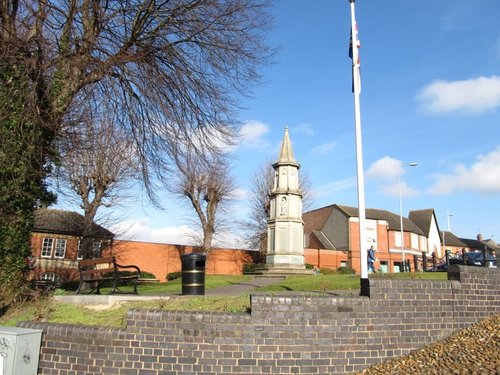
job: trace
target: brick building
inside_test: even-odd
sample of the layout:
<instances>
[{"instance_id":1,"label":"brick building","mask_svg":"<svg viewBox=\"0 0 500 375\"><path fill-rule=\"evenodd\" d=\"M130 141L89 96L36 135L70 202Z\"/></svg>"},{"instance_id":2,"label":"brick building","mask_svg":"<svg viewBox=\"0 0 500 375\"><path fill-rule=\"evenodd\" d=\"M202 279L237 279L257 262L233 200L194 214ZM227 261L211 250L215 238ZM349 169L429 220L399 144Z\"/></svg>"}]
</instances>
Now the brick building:
<instances>
[{"instance_id":1,"label":"brick building","mask_svg":"<svg viewBox=\"0 0 500 375\"><path fill-rule=\"evenodd\" d=\"M80 250L82 235L83 216L75 212L49 209L40 209L35 212L35 223L31 242L32 246L31 268L29 279L36 280L63 282L74 280L78 278L78 261L82 259ZM93 230L94 238L94 250L96 258L102 255L114 255L120 264L135 264L143 271L151 273L160 281L165 281L168 273L181 272L181 255L198 251L193 246L120 240L114 240L114 234L96 223ZM244 263L252 263L255 252L237 249L226 249L214 248L207 258L206 267L206 274L243 274Z\"/></svg>"},{"instance_id":2,"label":"brick building","mask_svg":"<svg viewBox=\"0 0 500 375\"><path fill-rule=\"evenodd\" d=\"M403 217L403 241L401 235L400 215L384 210L367 208L366 213L366 230L368 242L373 243L377 251L376 255L378 260L375 266L383 272L399 272L402 268L402 259L411 259L415 256L421 257L423 252L430 255L435 252L438 257L442 256L440 243L441 237L433 209L414 211L410 212L409 218ZM348 266L360 273L359 217L357 208L334 204L319 209L304 213L306 260L321 267L339 268L337 267ZM319 262L323 253L325 262L319 264L314 258L315 253L320 255Z\"/></svg>"},{"instance_id":3,"label":"brick building","mask_svg":"<svg viewBox=\"0 0 500 375\"><path fill-rule=\"evenodd\" d=\"M31 241L32 251L30 278L34 280L39 280L60 282L71 281L78 277L77 273L78 261L82 259L80 250L81 246L83 222L83 216L75 212L49 209L38 209L35 213L34 227ZM94 251L98 257L104 252L110 252L112 247L114 234L96 223L93 228L94 242Z\"/></svg>"},{"instance_id":4,"label":"brick building","mask_svg":"<svg viewBox=\"0 0 500 375\"><path fill-rule=\"evenodd\" d=\"M402 241L400 215L386 210L367 208L366 213L366 224L367 242L372 243L377 250L376 255L378 260L374 265L382 272L401 272L403 258L411 263L411 271L415 270L415 260L417 269L422 269L423 255L427 258L427 263L434 256L437 261L444 261L446 251L453 255L459 252L481 252L484 248L490 256L495 257L495 252L499 252L499 246L491 239L483 240L481 234L475 239L459 238L450 232L440 231L434 209L427 209L410 211L408 218L403 217L403 239ZM360 273L359 219L357 208L333 204L303 214L305 236L305 254L306 262L321 267L325 267L334 269L345 266L352 267L356 272Z\"/></svg>"}]
</instances>

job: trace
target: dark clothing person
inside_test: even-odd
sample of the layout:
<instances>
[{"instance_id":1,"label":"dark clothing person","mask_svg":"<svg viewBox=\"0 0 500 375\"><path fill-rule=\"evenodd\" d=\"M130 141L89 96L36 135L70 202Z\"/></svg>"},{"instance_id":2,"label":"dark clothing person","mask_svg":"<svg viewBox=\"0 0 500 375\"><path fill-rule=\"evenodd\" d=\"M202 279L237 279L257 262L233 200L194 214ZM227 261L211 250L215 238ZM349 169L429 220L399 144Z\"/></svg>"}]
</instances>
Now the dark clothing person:
<instances>
[{"instance_id":1,"label":"dark clothing person","mask_svg":"<svg viewBox=\"0 0 500 375\"><path fill-rule=\"evenodd\" d=\"M368 248L367 256L368 270L369 272L370 270L375 273L376 271L374 266L374 262L376 261L375 255L375 251L376 251L372 245L369 250Z\"/></svg>"}]
</instances>

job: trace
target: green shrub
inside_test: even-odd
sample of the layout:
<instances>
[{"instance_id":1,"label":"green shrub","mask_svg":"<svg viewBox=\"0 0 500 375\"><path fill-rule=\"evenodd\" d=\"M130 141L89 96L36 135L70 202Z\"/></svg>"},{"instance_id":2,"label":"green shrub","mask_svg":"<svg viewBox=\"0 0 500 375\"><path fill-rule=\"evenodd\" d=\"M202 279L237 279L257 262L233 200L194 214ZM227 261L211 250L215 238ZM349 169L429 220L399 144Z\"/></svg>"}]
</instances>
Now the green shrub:
<instances>
[{"instance_id":1,"label":"green shrub","mask_svg":"<svg viewBox=\"0 0 500 375\"><path fill-rule=\"evenodd\" d=\"M320 269L321 274L326 275L336 274L335 273L337 272L334 269L330 268L323 267L321 268Z\"/></svg>"},{"instance_id":2,"label":"green shrub","mask_svg":"<svg viewBox=\"0 0 500 375\"><path fill-rule=\"evenodd\" d=\"M355 270L350 267L340 267L337 269L337 273L344 274L355 274L356 272Z\"/></svg>"},{"instance_id":3,"label":"green shrub","mask_svg":"<svg viewBox=\"0 0 500 375\"><path fill-rule=\"evenodd\" d=\"M140 278L145 279L156 279L156 276L153 274L149 272L143 271L141 271Z\"/></svg>"},{"instance_id":4,"label":"green shrub","mask_svg":"<svg viewBox=\"0 0 500 375\"><path fill-rule=\"evenodd\" d=\"M307 269L313 269L314 267L314 265L313 264L305 263L306 270Z\"/></svg>"},{"instance_id":5,"label":"green shrub","mask_svg":"<svg viewBox=\"0 0 500 375\"><path fill-rule=\"evenodd\" d=\"M167 274L166 280L167 279L169 281L175 280L176 279L181 278L182 274L182 272L174 272Z\"/></svg>"},{"instance_id":6,"label":"green shrub","mask_svg":"<svg viewBox=\"0 0 500 375\"><path fill-rule=\"evenodd\" d=\"M73 292L69 292L68 290L61 288L57 288L53 291L53 295L66 295L73 294Z\"/></svg>"},{"instance_id":7,"label":"green shrub","mask_svg":"<svg viewBox=\"0 0 500 375\"><path fill-rule=\"evenodd\" d=\"M256 272L255 271L256 267L256 264L254 263L245 263L243 266L243 274L250 273Z\"/></svg>"},{"instance_id":8,"label":"green shrub","mask_svg":"<svg viewBox=\"0 0 500 375\"><path fill-rule=\"evenodd\" d=\"M119 277L125 277L129 276L136 275L136 271L119 271L118 273ZM117 285L119 286L128 285L133 285L133 280L131 279L126 279L122 280L119 280ZM106 280L101 283L100 287L102 288L107 287L112 287L112 286L114 282L113 280ZM114 272L104 273L104 278L113 278L114 276ZM141 278L142 276L142 271L140 276Z\"/></svg>"},{"instance_id":9,"label":"green shrub","mask_svg":"<svg viewBox=\"0 0 500 375\"><path fill-rule=\"evenodd\" d=\"M70 281L67 281L62 283L58 288L58 289L66 291L76 291L78 287L79 283L79 280L74 280Z\"/></svg>"}]
</instances>

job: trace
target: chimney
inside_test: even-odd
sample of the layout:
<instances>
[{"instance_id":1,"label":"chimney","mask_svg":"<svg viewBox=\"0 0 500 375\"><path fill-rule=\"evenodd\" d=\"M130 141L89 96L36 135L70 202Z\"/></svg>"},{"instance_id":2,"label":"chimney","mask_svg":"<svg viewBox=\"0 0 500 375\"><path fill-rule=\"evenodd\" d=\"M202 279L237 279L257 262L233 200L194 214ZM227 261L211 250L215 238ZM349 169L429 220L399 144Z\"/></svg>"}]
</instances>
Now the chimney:
<instances>
[{"instance_id":1,"label":"chimney","mask_svg":"<svg viewBox=\"0 0 500 375\"><path fill-rule=\"evenodd\" d=\"M483 241L483 237L481 233L480 232L477 236L477 240L479 241Z\"/></svg>"}]
</instances>

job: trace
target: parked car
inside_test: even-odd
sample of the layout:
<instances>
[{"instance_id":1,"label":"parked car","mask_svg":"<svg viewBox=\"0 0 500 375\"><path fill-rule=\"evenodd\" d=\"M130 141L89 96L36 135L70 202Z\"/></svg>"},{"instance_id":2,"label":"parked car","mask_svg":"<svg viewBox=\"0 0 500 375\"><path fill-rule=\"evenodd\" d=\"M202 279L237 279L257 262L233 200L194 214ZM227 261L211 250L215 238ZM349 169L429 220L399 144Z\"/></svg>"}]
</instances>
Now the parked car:
<instances>
[{"instance_id":1,"label":"parked car","mask_svg":"<svg viewBox=\"0 0 500 375\"><path fill-rule=\"evenodd\" d=\"M465 265L480 266L484 266L483 252L470 252L465 254ZM490 268L496 268L497 266L497 262L495 257L488 253L486 253L486 266Z\"/></svg>"},{"instance_id":2,"label":"parked car","mask_svg":"<svg viewBox=\"0 0 500 375\"><path fill-rule=\"evenodd\" d=\"M449 258L449 264L463 264L471 266L484 266L483 253L481 252L470 252L465 254L465 264L461 258ZM486 257L487 267L492 268L497 268L497 261L495 257L488 253L487 252ZM448 266L446 262L441 262L436 265L436 271L447 271Z\"/></svg>"},{"instance_id":3,"label":"parked car","mask_svg":"<svg viewBox=\"0 0 500 375\"><path fill-rule=\"evenodd\" d=\"M441 262L436 265L436 270L439 271L447 271L448 264L445 262ZM450 265L455 264L463 264L463 262L461 258L451 258L450 257L449 262Z\"/></svg>"}]
</instances>

